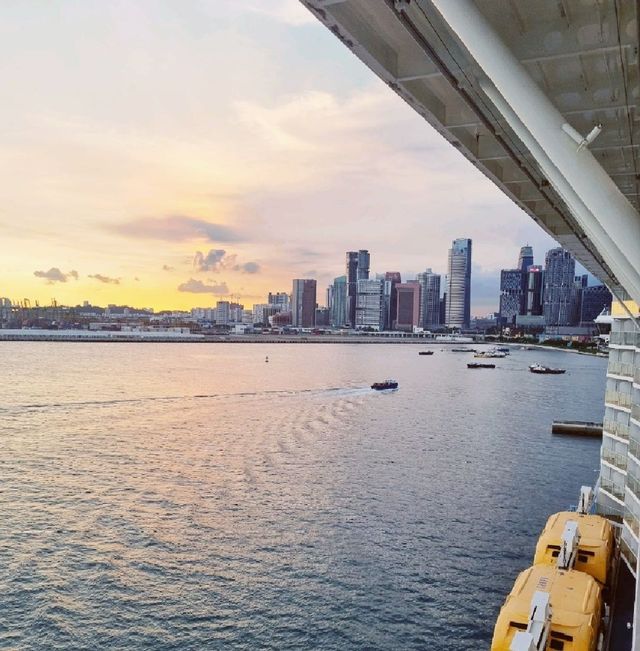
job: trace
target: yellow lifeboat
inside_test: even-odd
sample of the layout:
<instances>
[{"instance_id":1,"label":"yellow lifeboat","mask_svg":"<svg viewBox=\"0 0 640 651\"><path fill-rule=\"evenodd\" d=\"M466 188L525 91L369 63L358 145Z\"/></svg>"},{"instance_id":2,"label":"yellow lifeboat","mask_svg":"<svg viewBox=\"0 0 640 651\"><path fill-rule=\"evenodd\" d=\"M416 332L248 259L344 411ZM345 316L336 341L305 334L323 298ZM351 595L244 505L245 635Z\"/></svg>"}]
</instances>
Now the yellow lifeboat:
<instances>
[{"instance_id":1,"label":"yellow lifeboat","mask_svg":"<svg viewBox=\"0 0 640 651\"><path fill-rule=\"evenodd\" d=\"M567 523L573 521L577 523L579 534L579 539L574 569L585 572L593 577L603 585L607 584L609 578L614 547L613 528L609 521L601 516L585 514L574 512L560 512L550 516L538 541L534 559L534 564L556 565L563 543L563 536Z\"/></svg>"},{"instance_id":2,"label":"yellow lifeboat","mask_svg":"<svg viewBox=\"0 0 640 651\"><path fill-rule=\"evenodd\" d=\"M601 587L591 575L574 570L562 570L547 564L534 566L522 572L518 577L498 616L490 651L508 651L531 648L567 651L596 651L599 641L602 604Z\"/></svg>"}]
</instances>

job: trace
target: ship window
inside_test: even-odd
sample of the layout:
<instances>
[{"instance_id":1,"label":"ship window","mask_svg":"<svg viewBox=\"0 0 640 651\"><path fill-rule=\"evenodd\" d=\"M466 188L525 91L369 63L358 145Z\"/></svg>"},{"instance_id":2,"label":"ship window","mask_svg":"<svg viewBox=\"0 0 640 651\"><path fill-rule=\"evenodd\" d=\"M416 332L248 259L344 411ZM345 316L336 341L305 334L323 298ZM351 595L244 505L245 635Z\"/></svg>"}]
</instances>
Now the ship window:
<instances>
[{"instance_id":1,"label":"ship window","mask_svg":"<svg viewBox=\"0 0 640 651\"><path fill-rule=\"evenodd\" d=\"M557 558L559 555L559 550L554 550L551 555L553 559L554 558Z\"/></svg>"},{"instance_id":2,"label":"ship window","mask_svg":"<svg viewBox=\"0 0 640 651\"><path fill-rule=\"evenodd\" d=\"M564 649L564 641L563 641L556 639L551 639L549 646L549 649L560 650Z\"/></svg>"},{"instance_id":3,"label":"ship window","mask_svg":"<svg viewBox=\"0 0 640 651\"><path fill-rule=\"evenodd\" d=\"M560 640L569 641L573 641L573 637L571 636L558 631L551 631L550 634L551 638L555 638Z\"/></svg>"},{"instance_id":4,"label":"ship window","mask_svg":"<svg viewBox=\"0 0 640 651\"><path fill-rule=\"evenodd\" d=\"M508 626L521 630L527 630L527 624L525 623L510 621Z\"/></svg>"},{"instance_id":5,"label":"ship window","mask_svg":"<svg viewBox=\"0 0 640 651\"><path fill-rule=\"evenodd\" d=\"M548 546L547 544L547 549L560 550L562 546L549 544Z\"/></svg>"},{"instance_id":6,"label":"ship window","mask_svg":"<svg viewBox=\"0 0 640 651\"><path fill-rule=\"evenodd\" d=\"M595 552L587 550L578 549L579 554L587 556L591 556L593 557L595 556Z\"/></svg>"},{"instance_id":7,"label":"ship window","mask_svg":"<svg viewBox=\"0 0 640 651\"><path fill-rule=\"evenodd\" d=\"M579 554L578 557L578 561L584 563L588 562L588 556L581 554Z\"/></svg>"}]
</instances>

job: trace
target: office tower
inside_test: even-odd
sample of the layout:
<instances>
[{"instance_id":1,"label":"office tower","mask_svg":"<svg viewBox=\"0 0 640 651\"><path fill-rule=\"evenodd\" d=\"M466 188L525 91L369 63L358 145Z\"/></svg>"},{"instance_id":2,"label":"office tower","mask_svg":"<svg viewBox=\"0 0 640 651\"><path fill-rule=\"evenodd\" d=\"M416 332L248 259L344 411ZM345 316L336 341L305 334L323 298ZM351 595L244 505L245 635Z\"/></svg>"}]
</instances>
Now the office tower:
<instances>
[{"instance_id":1,"label":"office tower","mask_svg":"<svg viewBox=\"0 0 640 651\"><path fill-rule=\"evenodd\" d=\"M267 303L271 305L277 305L281 306L281 311L288 311L290 308L290 295L285 292L279 292L273 293L269 292L268 297Z\"/></svg>"},{"instance_id":2,"label":"office tower","mask_svg":"<svg viewBox=\"0 0 640 651\"><path fill-rule=\"evenodd\" d=\"M523 315L534 316L540 316L543 312L543 282L544 274L541 266L537 265L532 265L527 269L526 276L526 291Z\"/></svg>"},{"instance_id":3,"label":"office tower","mask_svg":"<svg viewBox=\"0 0 640 651\"><path fill-rule=\"evenodd\" d=\"M347 322L347 283L346 276L340 276L335 278L331 290L331 301L328 306L330 311L330 325L334 327L344 327Z\"/></svg>"},{"instance_id":4,"label":"office tower","mask_svg":"<svg viewBox=\"0 0 640 651\"><path fill-rule=\"evenodd\" d=\"M355 317L357 294L357 280L364 280L369 278L370 256L367 250L360 250L358 251L350 251L346 253L346 268L347 290L347 322L351 327L355 327Z\"/></svg>"},{"instance_id":5,"label":"office tower","mask_svg":"<svg viewBox=\"0 0 640 651\"><path fill-rule=\"evenodd\" d=\"M468 327L470 322L470 298L472 241L466 238L461 238L453 241L448 258L447 312L446 317L446 326L454 328Z\"/></svg>"},{"instance_id":6,"label":"office tower","mask_svg":"<svg viewBox=\"0 0 640 651\"><path fill-rule=\"evenodd\" d=\"M559 248L555 248L548 251L546 255L545 265L543 301L543 312L547 326L562 326L571 325L572 313L575 303L575 288L574 284L575 262L569 251Z\"/></svg>"},{"instance_id":7,"label":"office tower","mask_svg":"<svg viewBox=\"0 0 640 651\"><path fill-rule=\"evenodd\" d=\"M294 279L293 283L291 307L292 317L292 325L295 327L304 328L313 327L315 323L316 295L316 280L312 279Z\"/></svg>"},{"instance_id":8,"label":"office tower","mask_svg":"<svg viewBox=\"0 0 640 651\"><path fill-rule=\"evenodd\" d=\"M582 291L582 299L581 306L580 323L586 325L591 325L595 318L605 309L610 310L612 301L612 295L605 285L602 284L589 287L585 287Z\"/></svg>"},{"instance_id":9,"label":"office tower","mask_svg":"<svg viewBox=\"0 0 640 651\"><path fill-rule=\"evenodd\" d=\"M330 325L330 312L328 308L324 307L317 307L315 311L315 325L316 327L320 326L324 327Z\"/></svg>"},{"instance_id":10,"label":"office tower","mask_svg":"<svg viewBox=\"0 0 640 651\"><path fill-rule=\"evenodd\" d=\"M440 322L440 275L433 273L431 269L428 269L424 272L417 274L416 280L419 284L421 288L421 293L419 322L420 326L427 329L431 329L439 326Z\"/></svg>"},{"instance_id":11,"label":"office tower","mask_svg":"<svg viewBox=\"0 0 640 651\"><path fill-rule=\"evenodd\" d=\"M420 303L420 285L414 281L396 284L397 307L396 310L396 319L394 323L394 329L409 331L413 331L414 327L419 325Z\"/></svg>"},{"instance_id":12,"label":"office tower","mask_svg":"<svg viewBox=\"0 0 640 651\"><path fill-rule=\"evenodd\" d=\"M499 314L502 324L511 325L515 324L517 316L524 313L526 299L525 284L527 277L527 272L517 269L502 270L500 280L500 291Z\"/></svg>"},{"instance_id":13,"label":"office tower","mask_svg":"<svg viewBox=\"0 0 640 651\"><path fill-rule=\"evenodd\" d=\"M397 317L397 295L396 290L397 284L402 282L400 272L386 272L384 276L385 284L384 294L385 298L385 329L390 330L394 328L394 323Z\"/></svg>"},{"instance_id":14,"label":"office tower","mask_svg":"<svg viewBox=\"0 0 640 651\"><path fill-rule=\"evenodd\" d=\"M370 328L377 330L384 330L384 287L385 281L381 280L365 279L357 280L356 326L357 329Z\"/></svg>"},{"instance_id":15,"label":"office tower","mask_svg":"<svg viewBox=\"0 0 640 651\"><path fill-rule=\"evenodd\" d=\"M529 269L528 268L534 264L533 250L531 246L527 245L522 247L521 247L517 265L517 267L520 271L525 272Z\"/></svg>"}]
</instances>

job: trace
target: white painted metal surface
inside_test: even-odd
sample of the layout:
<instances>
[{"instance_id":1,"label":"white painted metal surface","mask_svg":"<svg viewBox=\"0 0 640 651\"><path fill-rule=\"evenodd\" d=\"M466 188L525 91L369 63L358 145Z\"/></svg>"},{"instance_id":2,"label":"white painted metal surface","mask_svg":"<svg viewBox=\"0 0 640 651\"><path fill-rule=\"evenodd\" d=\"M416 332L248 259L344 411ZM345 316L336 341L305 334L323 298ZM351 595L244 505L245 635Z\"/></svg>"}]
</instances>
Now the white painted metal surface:
<instances>
[{"instance_id":1,"label":"white painted metal surface","mask_svg":"<svg viewBox=\"0 0 640 651\"><path fill-rule=\"evenodd\" d=\"M541 591L536 591L533 596L531 603L528 626L526 631L518 631L515 635L510 646L510 651L540 651L545 650L550 630L551 618L552 611L550 604L550 598L549 593Z\"/></svg>"}]
</instances>

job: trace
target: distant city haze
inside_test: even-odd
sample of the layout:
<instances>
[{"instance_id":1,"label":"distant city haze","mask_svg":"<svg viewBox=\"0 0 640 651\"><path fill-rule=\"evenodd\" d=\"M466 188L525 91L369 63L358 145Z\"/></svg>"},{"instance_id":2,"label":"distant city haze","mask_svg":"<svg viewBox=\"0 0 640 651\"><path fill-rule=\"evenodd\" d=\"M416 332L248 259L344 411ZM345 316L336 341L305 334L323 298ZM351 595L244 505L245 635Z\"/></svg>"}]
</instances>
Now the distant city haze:
<instances>
[{"instance_id":1,"label":"distant city haze","mask_svg":"<svg viewBox=\"0 0 640 651\"><path fill-rule=\"evenodd\" d=\"M526 241L541 253L556 244L521 211L376 78L295 0L245 3L224 0L208 3L141 0L116 4L87 0L81 3L0 2L0 25L11 26L1 31L0 58L11 63L4 72L4 91L0 111L3 171L0 218L3 253L0 263L0 296L45 304L111 304L170 309L214 306L219 299L249 305L264 302L268 291L292 292L292 279L316 279L320 304L326 288L344 272L344 252L366 249L371 253L371 274L397 270L406 280L429 268L445 277L451 240L460 237L473 238L471 312L482 315L498 310L500 269L513 267L513 253Z\"/></svg>"}]
</instances>

